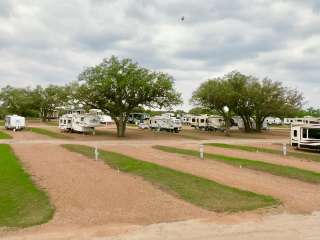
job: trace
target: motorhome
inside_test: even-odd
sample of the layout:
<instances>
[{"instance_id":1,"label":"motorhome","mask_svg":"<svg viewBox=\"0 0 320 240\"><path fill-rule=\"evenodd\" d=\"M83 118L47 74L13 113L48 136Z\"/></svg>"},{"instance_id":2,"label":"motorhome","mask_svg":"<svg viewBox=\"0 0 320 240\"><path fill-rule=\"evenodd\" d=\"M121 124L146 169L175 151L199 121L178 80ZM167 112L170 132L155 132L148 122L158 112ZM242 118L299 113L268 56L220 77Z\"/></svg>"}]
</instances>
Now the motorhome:
<instances>
[{"instance_id":1,"label":"motorhome","mask_svg":"<svg viewBox=\"0 0 320 240\"><path fill-rule=\"evenodd\" d=\"M89 113L93 115L97 115L99 117L100 121L101 124L105 124L108 125L112 123L113 123L112 118L110 116L103 114L102 110L98 109L91 109L90 108Z\"/></svg>"},{"instance_id":2,"label":"motorhome","mask_svg":"<svg viewBox=\"0 0 320 240\"><path fill-rule=\"evenodd\" d=\"M70 112L61 116L59 119L59 128L63 131L73 132L88 133L94 133L95 127L96 127L100 124L100 120L99 116L95 115L96 114L85 113L84 110L72 110L70 114Z\"/></svg>"},{"instance_id":3,"label":"motorhome","mask_svg":"<svg viewBox=\"0 0 320 240\"><path fill-rule=\"evenodd\" d=\"M320 124L300 124L296 125L291 125L291 138L290 140L291 146L295 147L298 149L309 149L320 150Z\"/></svg>"},{"instance_id":4,"label":"motorhome","mask_svg":"<svg viewBox=\"0 0 320 240\"><path fill-rule=\"evenodd\" d=\"M182 130L182 125L181 120L174 117L170 117L165 115L160 115L162 116L157 116L151 117L149 121L149 125L151 130L155 130L162 131L162 130L174 132L178 133L179 132Z\"/></svg>"},{"instance_id":5,"label":"motorhome","mask_svg":"<svg viewBox=\"0 0 320 240\"><path fill-rule=\"evenodd\" d=\"M12 131L20 130L24 129L26 126L25 118L21 116L15 115L7 115L5 118L5 128L9 130L14 130Z\"/></svg>"}]
</instances>

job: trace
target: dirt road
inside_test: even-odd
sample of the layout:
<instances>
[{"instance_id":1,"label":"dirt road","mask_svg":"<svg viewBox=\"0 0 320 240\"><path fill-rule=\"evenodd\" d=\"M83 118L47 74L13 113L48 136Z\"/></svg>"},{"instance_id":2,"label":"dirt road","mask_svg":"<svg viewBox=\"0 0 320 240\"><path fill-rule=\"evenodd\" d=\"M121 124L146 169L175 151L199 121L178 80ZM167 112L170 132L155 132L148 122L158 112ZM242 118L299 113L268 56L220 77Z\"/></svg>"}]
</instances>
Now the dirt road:
<instances>
[{"instance_id":1,"label":"dirt road","mask_svg":"<svg viewBox=\"0 0 320 240\"><path fill-rule=\"evenodd\" d=\"M56 209L54 217L49 223L41 226L19 231L15 234L25 234L25 231L49 231L54 228L89 227L91 226L111 224L116 225L122 224L127 225L141 225L197 218L203 218L216 215L215 214L192 205L174 197L168 194L138 177L134 177L130 175L122 173L110 168L102 162L97 162L77 154L68 151L59 146L46 144L38 144L33 146L20 144L12 146L15 152L27 170L34 178L35 182L47 190L51 200Z\"/></svg>"},{"instance_id":2,"label":"dirt road","mask_svg":"<svg viewBox=\"0 0 320 240\"><path fill-rule=\"evenodd\" d=\"M231 186L259 193L273 196L280 199L284 204L285 210L294 213L310 213L314 211L320 210L320 186L282 177L275 176L270 174L243 168L234 167L220 162L209 160L201 160L198 158L167 153L154 149L149 146L140 147L138 146L123 146L105 146L104 149L117 152L135 157L139 159L156 163L165 166L206 178ZM238 156L241 157L241 151L239 151Z\"/></svg>"}]
</instances>

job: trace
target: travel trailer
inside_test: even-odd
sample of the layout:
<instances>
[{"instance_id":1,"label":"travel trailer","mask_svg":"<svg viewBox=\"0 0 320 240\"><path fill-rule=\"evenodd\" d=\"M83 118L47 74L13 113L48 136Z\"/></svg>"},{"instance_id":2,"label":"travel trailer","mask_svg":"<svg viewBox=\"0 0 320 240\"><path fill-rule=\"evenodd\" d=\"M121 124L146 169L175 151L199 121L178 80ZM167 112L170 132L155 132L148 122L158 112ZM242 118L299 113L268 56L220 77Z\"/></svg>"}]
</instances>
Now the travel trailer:
<instances>
[{"instance_id":1,"label":"travel trailer","mask_svg":"<svg viewBox=\"0 0 320 240\"><path fill-rule=\"evenodd\" d=\"M170 117L166 115L160 115L162 116L157 116L151 117L149 121L149 125L151 130L155 130L162 131L162 130L174 132L178 133L179 132L182 130L182 125L181 120L174 117Z\"/></svg>"},{"instance_id":2,"label":"travel trailer","mask_svg":"<svg viewBox=\"0 0 320 240\"><path fill-rule=\"evenodd\" d=\"M190 122L189 122L191 127L197 127L198 125L198 120L199 116L191 116L190 118Z\"/></svg>"},{"instance_id":3,"label":"travel trailer","mask_svg":"<svg viewBox=\"0 0 320 240\"><path fill-rule=\"evenodd\" d=\"M288 125L291 124L320 124L320 119L315 117L307 116L306 117L300 118L284 118L284 124Z\"/></svg>"},{"instance_id":4,"label":"travel trailer","mask_svg":"<svg viewBox=\"0 0 320 240\"><path fill-rule=\"evenodd\" d=\"M17 115L7 115L5 118L5 128L9 130L14 130L12 131L20 130L24 129L26 126L25 118Z\"/></svg>"},{"instance_id":5,"label":"travel trailer","mask_svg":"<svg viewBox=\"0 0 320 240\"><path fill-rule=\"evenodd\" d=\"M300 124L296 125L291 125L291 138L290 140L291 146L295 147L298 149L309 149L320 150L320 124Z\"/></svg>"},{"instance_id":6,"label":"travel trailer","mask_svg":"<svg viewBox=\"0 0 320 240\"><path fill-rule=\"evenodd\" d=\"M182 124L186 125L190 125L192 115L188 114L184 115L181 117L181 120Z\"/></svg>"},{"instance_id":7,"label":"travel trailer","mask_svg":"<svg viewBox=\"0 0 320 240\"><path fill-rule=\"evenodd\" d=\"M96 114L85 113L84 110L72 110L70 114L70 112L61 116L59 119L59 128L63 131L73 132L86 133L94 133L95 127L96 127L100 124L100 120L99 116L95 115Z\"/></svg>"},{"instance_id":8,"label":"travel trailer","mask_svg":"<svg viewBox=\"0 0 320 240\"><path fill-rule=\"evenodd\" d=\"M89 113L93 115L97 115L99 117L100 121L101 124L105 124L108 125L112 123L113 123L113 121L111 117L107 115L103 114L102 110L98 109L91 109L90 108Z\"/></svg>"},{"instance_id":9,"label":"travel trailer","mask_svg":"<svg viewBox=\"0 0 320 240\"><path fill-rule=\"evenodd\" d=\"M212 116L203 115L193 118L195 119L195 123L192 124L193 127L197 129L208 131L212 131L223 130L224 128L225 123L223 117L219 116Z\"/></svg>"},{"instance_id":10,"label":"travel trailer","mask_svg":"<svg viewBox=\"0 0 320 240\"><path fill-rule=\"evenodd\" d=\"M128 118L128 122L132 124L137 124L145 122L143 121L150 118L149 114L143 113L130 113Z\"/></svg>"},{"instance_id":11,"label":"travel trailer","mask_svg":"<svg viewBox=\"0 0 320 240\"><path fill-rule=\"evenodd\" d=\"M235 123L235 125L237 125L239 129L243 129L245 128L244 123L241 117L234 117L232 118ZM268 128L268 124L266 120L265 119L262 125L262 130L267 130ZM256 124L254 120L254 119L251 118L251 121L252 129L256 129Z\"/></svg>"},{"instance_id":12,"label":"travel trailer","mask_svg":"<svg viewBox=\"0 0 320 240\"><path fill-rule=\"evenodd\" d=\"M282 124L282 120L280 118L274 117L267 117L265 120L268 125L280 125Z\"/></svg>"},{"instance_id":13,"label":"travel trailer","mask_svg":"<svg viewBox=\"0 0 320 240\"><path fill-rule=\"evenodd\" d=\"M209 118L208 116L207 122L207 126L206 130L209 131L211 131L224 130L225 126L225 122L223 118L224 117L218 116L210 116Z\"/></svg>"}]
</instances>

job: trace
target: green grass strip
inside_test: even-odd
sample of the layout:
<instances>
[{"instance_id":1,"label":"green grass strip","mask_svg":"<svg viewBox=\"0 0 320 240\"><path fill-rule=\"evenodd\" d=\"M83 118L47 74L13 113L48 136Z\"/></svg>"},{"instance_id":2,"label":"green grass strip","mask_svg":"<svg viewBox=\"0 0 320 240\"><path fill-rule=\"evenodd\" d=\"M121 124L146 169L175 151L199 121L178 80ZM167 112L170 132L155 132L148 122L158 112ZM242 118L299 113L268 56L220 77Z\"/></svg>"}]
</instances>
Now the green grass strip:
<instances>
[{"instance_id":1,"label":"green grass strip","mask_svg":"<svg viewBox=\"0 0 320 240\"><path fill-rule=\"evenodd\" d=\"M279 201L269 196L260 195L255 193L241 190L220 184L210 180L168 168L152 163L140 160L124 155L112 152L104 151L100 150L100 159L113 168L118 169L121 171L142 177L143 179L152 183L158 186L162 189L186 201L198 206L212 211L221 212L235 212L260 208L278 205ZM79 153L92 158L94 154L94 149L91 147L80 145L72 145L68 144L63 146L71 151Z\"/></svg>"},{"instance_id":2,"label":"green grass strip","mask_svg":"<svg viewBox=\"0 0 320 240\"><path fill-rule=\"evenodd\" d=\"M269 173L275 175L295 179L306 182L313 183L320 183L320 173L288 166L279 165L265 162L261 161L244 159L209 153L205 153L204 155L206 159L214 160L219 161L232 165L255 170ZM155 149L161 150L167 152L174 153L199 157L199 152L194 150L176 148L172 147L164 146L154 146Z\"/></svg>"},{"instance_id":3,"label":"green grass strip","mask_svg":"<svg viewBox=\"0 0 320 240\"><path fill-rule=\"evenodd\" d=\"M0 144L0 227L25 227L44 223L50 220L53 216L54 210L49 201L47 194L36 186L35 186L30 177L23 169L19 161L14 154L9 145Z\"/></svg>"},{"instance_id":4,"label":"green grass strip","mask_svg":"<svg viewBox=\"0 0 320 240\"><path fill-rule=\"evenodd\" d=\"M0 131L0 139L11 139L12 137L8 134L4 132Z\"/></svg>"},{"instance_id":5,"label":"green grass strip","mask_svg":"<svg viewBox=\"0 0 320 240\"><path fill-rule=\"evenodd\" d=\"M51 131L46 129L40 128L31 127L26 129L28 130L35 133L41 134L47 136L51 138L62 139L72 139L72 137L66 135L61 133Z\"/></svg>"},{"instance_id":6,"label":"green grass strip","mask_svg":"<svg viewBox=\"0 0 320 240\"><path fill-rule=\"evenodd\" d=\"M245 151L250 152L261 152L273 154L278 155L282 155L282 152L280 148L282 146L279 146L279 150L275 149L266 148L260 147L248 146L238 145L219 143L209 143L205 145L216 147L224 148L229 149L233 149ZM287 154L289 156L300 158L313 161L317 161L320 162L320 155L315 153L297 152L288 151Z\"/></svg>"}]
</instances>

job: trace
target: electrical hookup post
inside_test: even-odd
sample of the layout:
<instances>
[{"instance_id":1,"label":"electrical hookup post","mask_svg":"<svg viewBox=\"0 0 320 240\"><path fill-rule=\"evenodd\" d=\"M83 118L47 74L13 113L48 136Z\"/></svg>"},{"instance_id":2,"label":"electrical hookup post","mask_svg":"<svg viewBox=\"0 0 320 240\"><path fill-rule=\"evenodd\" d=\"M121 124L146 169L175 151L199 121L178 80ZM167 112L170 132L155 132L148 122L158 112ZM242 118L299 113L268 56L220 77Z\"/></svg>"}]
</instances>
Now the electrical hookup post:
<instances>
[{"instance_id":1,"label":"electrical hookup post","mask_svg":"<svg viewBox=\"0 0 320 240\"><path fill-rule=\"evenodd\" d=\"M95 146L94 153L95 157L95 161L98 161L99 157L99 153L98 148L99 147Z\"/></svg>"},{"instance_id":2,"label":"electrical hookup post","mask_svg":"<svg viewBox=\"0 0 320 240\"><path fill-rule=\"evenodd\" d=\"M282 150L283 156L287 156L287 144L284 143L282 147Z\"/></svg>"},{"instance_id":3,"label":"electrical hookup post","mask_svg":"<svg viewBox=\"0 0 320 240\"><path fill-rule=\"evenodd\" d=\"M203 161L204 157L204 146L205 145L201 144L199 146L200 159L202 159Z\"/></svg>"}]
</instances>

